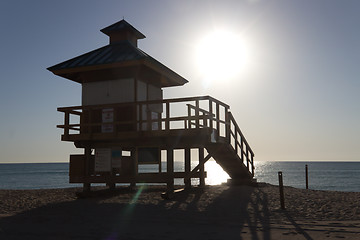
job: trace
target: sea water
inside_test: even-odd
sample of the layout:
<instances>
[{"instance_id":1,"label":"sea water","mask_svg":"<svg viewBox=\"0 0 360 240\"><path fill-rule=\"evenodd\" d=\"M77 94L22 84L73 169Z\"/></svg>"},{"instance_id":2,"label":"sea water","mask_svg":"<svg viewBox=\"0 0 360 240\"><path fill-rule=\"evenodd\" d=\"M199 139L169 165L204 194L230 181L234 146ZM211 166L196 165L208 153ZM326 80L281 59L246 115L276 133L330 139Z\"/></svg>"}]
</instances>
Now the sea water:
<instances>
[{"instance_id":1,"label":"sea water","mask_svg":"<svg viewBox=\"0 0 360 240\"><path fill-rule=\"evenodd\" d=\"M255 162L255 177L258 182L264 182L276 185L278 184L278 172L282 171L284 185L299 188L305 188L305 165L308 165L309 183L309 188L316 190L349 191L360 192L360 162L279 162ZM68 169L69 163L28 163L26 164L0 164L0 189L36 189L55 188L78 187L82 185L78 184L69 184ZM215 161L209 160L204 167L207 174L206 184L213 185L220 184L227 181L228 176ZM158 171L158 165L143 165L139 167L139 172L154 172ZM184 171L183 163L179 162L175 162L175 171ZM174 184L183 184L183 180L177 179ZM166 172L166 163L162 163L162 171ZM198 185L198 179L193 179L191 184ZM192 169L196 166L197 162L192 162Z\"/></svg>"},{"instance_id":2,"label":"sea water","mask_svg":"<svg viewBox=\"0 0 360 240\"><path fill-rule=\"evenodd\" d=\"M260 181L278 185L278 171L282 171L284 185L300 188L306 188L305 171L305 166L308 165L308 175L309 187L310 189L319 190L345 191L352 192L360 192L360 162L325 162L321 161L303 162L279 162L258 162L256 165L257 167L255 171L256 178Z\"/></svg>"}]
</instances>

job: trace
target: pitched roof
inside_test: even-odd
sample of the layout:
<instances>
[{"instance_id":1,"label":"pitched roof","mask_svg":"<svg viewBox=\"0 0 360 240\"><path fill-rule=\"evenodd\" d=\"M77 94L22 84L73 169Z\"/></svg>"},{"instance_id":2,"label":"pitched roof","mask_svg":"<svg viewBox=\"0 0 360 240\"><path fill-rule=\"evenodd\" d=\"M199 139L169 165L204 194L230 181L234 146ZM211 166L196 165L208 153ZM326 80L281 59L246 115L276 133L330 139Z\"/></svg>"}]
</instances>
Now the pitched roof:
<instances>
[{"instance_id":1,"label":"pitched roof","mask_svg":"<svg viewBox=\"0 0 360 240\"><path fill-rule=\"evenodd\" d=\"M47 68L50 71L59 76L81 83L92 81L101 81L118 78L131 77L136 77L140 76L162 87L166 87L184 85L188 81L167 67L138 48L136 43L137 39L145 38L145 36L124 20L122 20L101 30L104 33L108 35L110 39L110 44L71 59ZM112 37L115 37L113 42Z\"/></svg>"},{"instance_id":2,"label":"pitched roof","mask_svg":"<svg viewBox=\"0 0 360 240\"><path fill-rule=\"evenodd\" d=\"M71 59L48 68L49 71L55 71L63 69L83 67L86 66L99 65L120 62L136 60L143 59L149 57L148 55L139 49L134 46L128 41L125 40L121 42L108 45L92 51Z\"/></svg>"},{"instance_id":3,"label":"pitched roof","mask_svg":"<svg viewBox=\"0 0 360 240\"><path fill-rule=\"evenodd\" d=\"M135 46L126 40L123 41L107 45L79 56L47 68L47 69L55 74L82 84L85 80L79 77L79 73L102 69L102 70L115 72L122 68L126 72L126 67L133 66L143 66L148 69L159 74L161 76L160 83L161 87L180 86L188 82L187 80L158 61Z\"/></svg>"}]
</instances>

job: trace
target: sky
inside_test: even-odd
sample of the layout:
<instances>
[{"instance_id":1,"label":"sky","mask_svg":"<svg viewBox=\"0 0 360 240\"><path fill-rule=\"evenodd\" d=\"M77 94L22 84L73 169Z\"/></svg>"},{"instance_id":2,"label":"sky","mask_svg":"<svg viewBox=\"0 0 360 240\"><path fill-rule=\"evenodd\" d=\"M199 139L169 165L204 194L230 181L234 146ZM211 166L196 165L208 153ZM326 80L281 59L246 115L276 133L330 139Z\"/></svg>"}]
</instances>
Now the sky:
<instances>
[{"instance_id":1,"label":"sky","mask_svg":"<svg viewBox=\"0 0 360 240\"><path fill-rule=\"evenodd\" d=\"M182 87L164 89L164 98L210 95L230 105L230 109L255 153L255 161L271 161L328 160L349 161L360 160L360 27L360 1L308 0L290 1L286 0L182 1L107 1L79 0L47 1L5 0L0 2L0 27L1 31L0 46L0 163L35 162L67 162L70 154L79 152L72 143L60 141L62 130L55 127L63 122L63 116L56 107L81 105L81 85L54 75L45 69L56 64L108 44L108 37L98 31L124 18L147 37L139 42L139 48L187 79L189 83ZM242 38L239 42L245 53L234 60L239 62L236 75L212 79L199 68L197 55L204 38L213 32L224 29ZM230 43L221 47L232 53Z\"/></svg>"}]
</instances>

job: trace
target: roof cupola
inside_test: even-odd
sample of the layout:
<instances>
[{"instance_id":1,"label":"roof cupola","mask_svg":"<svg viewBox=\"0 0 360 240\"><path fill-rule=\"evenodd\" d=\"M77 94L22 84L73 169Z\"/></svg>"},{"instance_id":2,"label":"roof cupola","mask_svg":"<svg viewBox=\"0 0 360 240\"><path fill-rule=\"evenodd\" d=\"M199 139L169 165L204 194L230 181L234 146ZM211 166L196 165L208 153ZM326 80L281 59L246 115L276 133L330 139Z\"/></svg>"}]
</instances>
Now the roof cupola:
<instances>
[{"instance_id":1,"label":"roof cupola","mask_svg":"<svg viewBox=\"0 0 360 240\"><path fill-rule=\"evenodd\" d=\"M107 27L100 30L102 32L110 37L110 44L116 43L125 40L127 40L132 44L137 47L137 40L139 39L143 39L146 37L143 34L127 22L125 20L121 20L121 21L115 23Z\"/></svg>"}]
</instances>

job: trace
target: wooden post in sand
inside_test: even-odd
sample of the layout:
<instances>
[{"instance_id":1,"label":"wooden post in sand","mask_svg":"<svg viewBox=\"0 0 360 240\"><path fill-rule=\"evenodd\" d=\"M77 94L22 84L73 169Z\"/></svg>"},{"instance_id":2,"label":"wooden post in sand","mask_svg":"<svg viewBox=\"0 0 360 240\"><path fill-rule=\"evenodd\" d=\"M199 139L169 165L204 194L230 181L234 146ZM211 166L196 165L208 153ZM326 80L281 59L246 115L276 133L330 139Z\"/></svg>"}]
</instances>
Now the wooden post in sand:
<instances>
[{"instance_id":1,"label":"wooden post in sand","mask_svg":"<svg viewBox=\"0 0 360 240\"><path fill-rule=\"evenodd\" d=\"M278 173L279 183L280 199L281 209L285 209L284 195L283 186L283 180L282 173L280 170Z\"/></svg>"},{"instance_id":2,"label":"wooden post in sand","mask_svg":"<svg viewBox=\"0 0 360 240\"><path fill-rule=\"evenodd\" d=\"M308 189L308 166L306 163L305 168L306 182L306 189Z\"/></svg>"}]
</instances>

